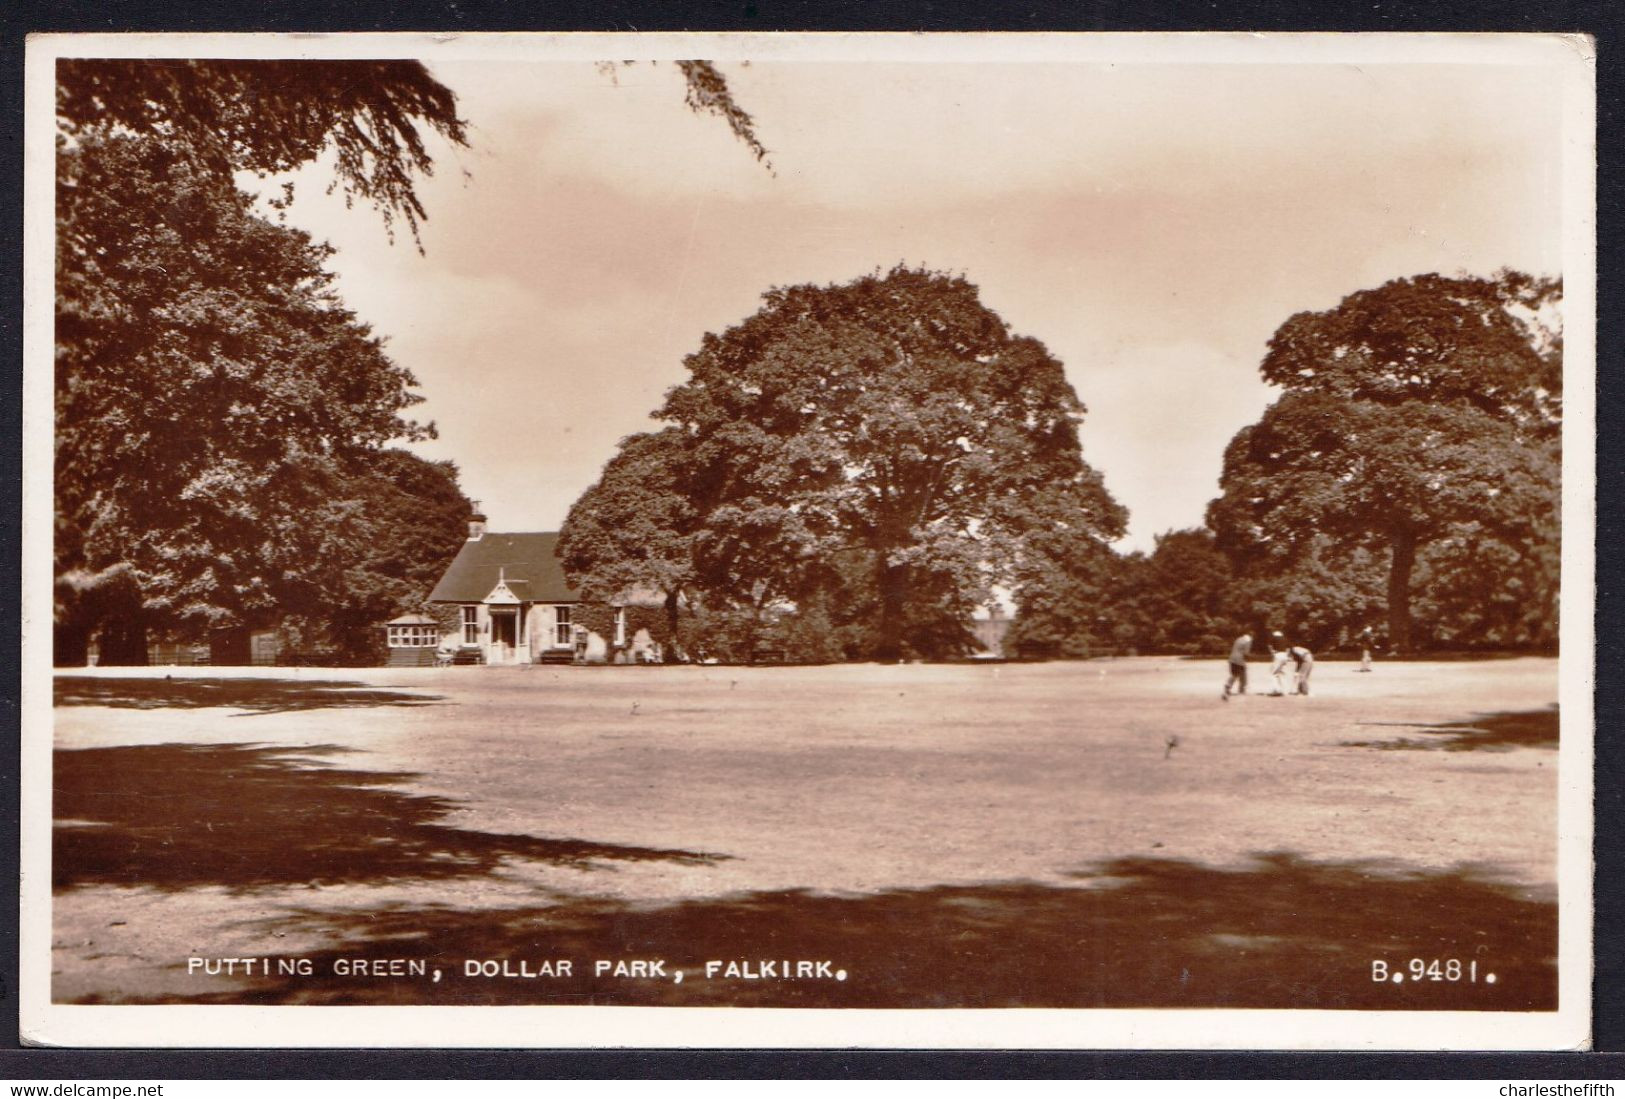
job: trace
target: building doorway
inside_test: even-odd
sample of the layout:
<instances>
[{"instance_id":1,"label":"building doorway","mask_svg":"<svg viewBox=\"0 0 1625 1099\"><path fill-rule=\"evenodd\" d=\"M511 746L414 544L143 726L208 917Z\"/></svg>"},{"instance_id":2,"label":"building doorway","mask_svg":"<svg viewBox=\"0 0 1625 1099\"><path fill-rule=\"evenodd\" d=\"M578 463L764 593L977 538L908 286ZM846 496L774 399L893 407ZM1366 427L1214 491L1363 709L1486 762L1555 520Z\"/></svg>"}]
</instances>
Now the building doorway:
<instances>
[{"instance_id":1,"label":"building doorway","mask_svg":"<svg viewBox=\"0 0 1625 1099\"><path fill-rule=\"evenodd\" d=\"M492 608L490 612L492 653L495 662L508 662L516 646L518 635L517 608L503 609Z\"/></svg>"}]
</instances>

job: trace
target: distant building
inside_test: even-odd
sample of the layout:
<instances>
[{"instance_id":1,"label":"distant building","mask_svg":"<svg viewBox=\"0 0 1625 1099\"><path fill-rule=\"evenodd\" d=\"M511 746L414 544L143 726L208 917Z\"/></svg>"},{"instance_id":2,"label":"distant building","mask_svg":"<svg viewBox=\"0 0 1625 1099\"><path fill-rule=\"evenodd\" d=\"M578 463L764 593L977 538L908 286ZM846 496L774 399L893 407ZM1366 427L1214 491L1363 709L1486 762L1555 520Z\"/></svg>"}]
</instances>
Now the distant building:
<instances>
[{"instance_id":1,"label":"distant building","mask_svg":"<svg viewBox=\"0 0 1625 1099\"><path fill-rule=\"evenodd\" d=\"M455 660L496 665L552 663L657 662L662 654L643 629L628 638L626 608L583 604L578 592L568 584L557 556L558 532L489 533L483 514L470 519L469 536L430 595L429 602L456 608L457 619L451 633L442 633L438 647L453 654Z\"/></svg>"}]
</instances>

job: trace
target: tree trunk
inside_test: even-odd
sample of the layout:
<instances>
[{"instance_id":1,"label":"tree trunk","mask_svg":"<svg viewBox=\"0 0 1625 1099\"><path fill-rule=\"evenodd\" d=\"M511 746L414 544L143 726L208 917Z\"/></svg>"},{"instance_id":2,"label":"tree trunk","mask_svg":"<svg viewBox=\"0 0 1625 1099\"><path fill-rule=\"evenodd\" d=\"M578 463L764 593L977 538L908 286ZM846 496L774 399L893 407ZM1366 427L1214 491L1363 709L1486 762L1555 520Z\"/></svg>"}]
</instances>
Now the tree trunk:
<instances>
[{"instance_id":1,"label":"tree trunk","mask_svg":"<svg viewBox=\"0 0 1625 1099\"><path fill-rule=\"evenodd\" d=\"M109 666L144 666L148 665L147 633L146 622L137 614L114 614L104 620L100 634L99 664Z\"/></svg>"},{"instance_id":2,"label":"tree trunk","mask_svg":"<svg viewBox=\"0 0 1625 1099\"><path fill-rule=\"evenodd\" d=\"M88 650L90 631L89 625L82 621L76 620L55 626L53 633L54 650L53 655L54 665L58 667L84 667L88 661Z\"/></svg>"},{"instance_id":3,"label":"tree trunk","mask_svg":"<svg viewBox=\"0 0 1625 1099\"><path fill-rule=\"evenodd\" d=\"M666 594L664 605L668 635L668 643L674 656L681 656L681 651L678 644L679 614L679 592L673 589Z\"/></svg>"},{"instance_id":4,"label":"tree trunk","mask_svg":"<svg viewBox=\"0 0 1625 1099\"><path fill-rule=\"evenodd\" d=\"M762 654L763 638L766 631L766 607L768 603L764 592L759 591L753 600L746 641L746 664L755 665ZM760 589L766 585L758 585Z\"/></svg>"},{"instance_id":5,"label":"tree trunk","mask_svg":"<svg viewBox=\"0 0 1625 1099\"><path fill-rule=\"evenodd\" d=\"M1390 647L1394 652L1407 653L1411 650L1410 582L1416 554L1416 537L1414 531L1406 528L1394 532L1391 539L1392 555L1388 581L1388 623Z\"/></svg>"},{"instance_id":6,"label":"tree trunk","mask_svg":"<svg viewBox=\"0 0 1625 1099\"><path fill-rule=\"evenodd\" d=\"M880 601L880 619L874 658L881 662L895 662L901 658L904 611L907 603L910 569L908 565L888 565L883 551L877 565L877 579Z\"/></svg>"}]
</instances>

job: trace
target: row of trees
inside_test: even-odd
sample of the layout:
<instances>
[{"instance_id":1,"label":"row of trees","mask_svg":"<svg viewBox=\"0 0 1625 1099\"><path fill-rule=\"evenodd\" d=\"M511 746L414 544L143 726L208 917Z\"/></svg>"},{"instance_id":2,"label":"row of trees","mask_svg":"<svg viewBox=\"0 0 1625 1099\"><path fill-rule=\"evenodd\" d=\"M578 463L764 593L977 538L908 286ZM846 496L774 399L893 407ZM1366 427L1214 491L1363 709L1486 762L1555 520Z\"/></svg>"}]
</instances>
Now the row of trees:
<instances>
[{"instance_id":1,"label":"row of trees","mask_svg":"<svg viewBox=\"0 0 1625 1099\"><path fill-rule=\"evenodd\" d=\"M1098 565L1094 574L1045 590L1026 592L1011 642L1025 652L1215 651L1240 629L1280 628L1317 649L1347 646L1368 626L1393 649L1552 649L1558 629L1562 391L1561 283L1504 271L1491 279L1421 275L1352 294L1330 311L1296 314L1276 331L1260 369L1264 379L1284 392L1259 421L1239 432L1225 453L1220 496L1209 506L1206 528L1165 534L1150 555L1133 554Z\"/></svg>"},{"instance_id":2,"label":"row of trees","mask_svg":"<svg viewBox=\"0 0 1625 1099\"><path fill-rule=\"evenodd\" d=\"M668 637L686 652L748 658L766 646L803 659L943 657L969 649L968 615L998 591L1015 592L1020 617L1010 642L1026 653L1212 648L1241 626L1281 625L1322 646L1382 617L1393 645L1542 646L1556 638L1561 402L1560 285L1510 272L1486 280L1423 275L1352 295L1333 310L1294 316L1274 336L1260 371L1283 396L1230 444L1206 530L1167 534L1150 555L1113 553L1126 518L1078 446L1083 406L1043 344L1011 332L962 277L902 266L837 286L776 288L755 316L703 342L646 432L629 438L570 514L562 542L566 568L590 599L659 592ZM64 60L58 64L56 462L57 639L59 660L79 663L94 635L109 662L141 662L150 630L187 638L270 623L356 659L377 639L377 622L418 604L458 543L469 508L450 465L426 462L393 445L433 434L410 417L416 383L337 297L324 245L264 214L236 178L287 171L331 150L336 187L417 233L426 215L413 184L433 169L424 135L465 142L453 95L417 63ZM767 154L712 65L681 62L690 108L722 117L759 160Z\"/></svg>"},{"instance_id":3,"label":"row of trees","mask_svg":"<svg viewBox=\"0 0 1625 1099\"><path fill-rule=\"evenodd\" d=\"M1023 655L1082 655L1104 651L1216 652L1240 629L1281 628L1317 648L1345 646L1366 627L1379 627L1391 648L1535 648L1555 645L1557 622L1561 384L1560 284L1512 272L1485 279L1420 276L1351 295L1334 309L1291 317L1273 337L1260 372L1283 396L1231 442L1206 528L1164 534L1151 554L1113 552L1126 516L1082 457L1077 432L1084 409L1055 360L1037 341L1012 334L961 277L902 267L843 285L774 289L757 315L704 343L686 362L690 376L653 415L666 426L630 437L569 515L560 547L567 571L593 599L619 600L636 591L659 591L678 647L745 659L765 646L802 659L948 657L970 651L969 614L999 588L1014 592L1019 612L1006 647Z\"/></svg>"}]
</instances>

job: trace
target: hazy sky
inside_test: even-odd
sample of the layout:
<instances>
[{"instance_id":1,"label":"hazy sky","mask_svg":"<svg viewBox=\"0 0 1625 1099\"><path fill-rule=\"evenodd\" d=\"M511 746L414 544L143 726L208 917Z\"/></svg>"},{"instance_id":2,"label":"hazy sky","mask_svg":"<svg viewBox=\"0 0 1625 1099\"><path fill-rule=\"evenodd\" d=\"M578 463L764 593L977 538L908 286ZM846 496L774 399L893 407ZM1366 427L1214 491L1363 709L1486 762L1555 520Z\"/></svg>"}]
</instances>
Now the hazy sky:
<instances>
[{"instance_id":1,"label":"hazy sky","mask_svg":"<svg viewBox=\"0 0 1625 1099\"><path fill-rule=\"evenodd\" d=\"M653 426L648 418L704 334L743 320L773 284L840 282L903 261L963 273L1016 331L1045 341L1090 409L1081 430L1085 455L1132 514L1127 546L1149 548L1156 533L1201 523L1227 441L1274 399L1256 374L1269 335L1293 312L1328 308L1349 292L1424 271L1487 273L1503 266L1560 274L1558 86L1550 68L1452 65L775 63L721 65L771 153L776 175L756 163L720 120L686 111L680 74L671 64L619 67L612 78L588 63L432 63L472 125L470 150L434 146L439 171L419 190L429 211L421 257L405 239L391 247L375 214L324 194L327 170L306 172L291 219L335 244L343 295L417 377L441 437L420 452L459 463L464 487L501 530L556 529L624 435Z\"/></svg>"}]
</instances>

